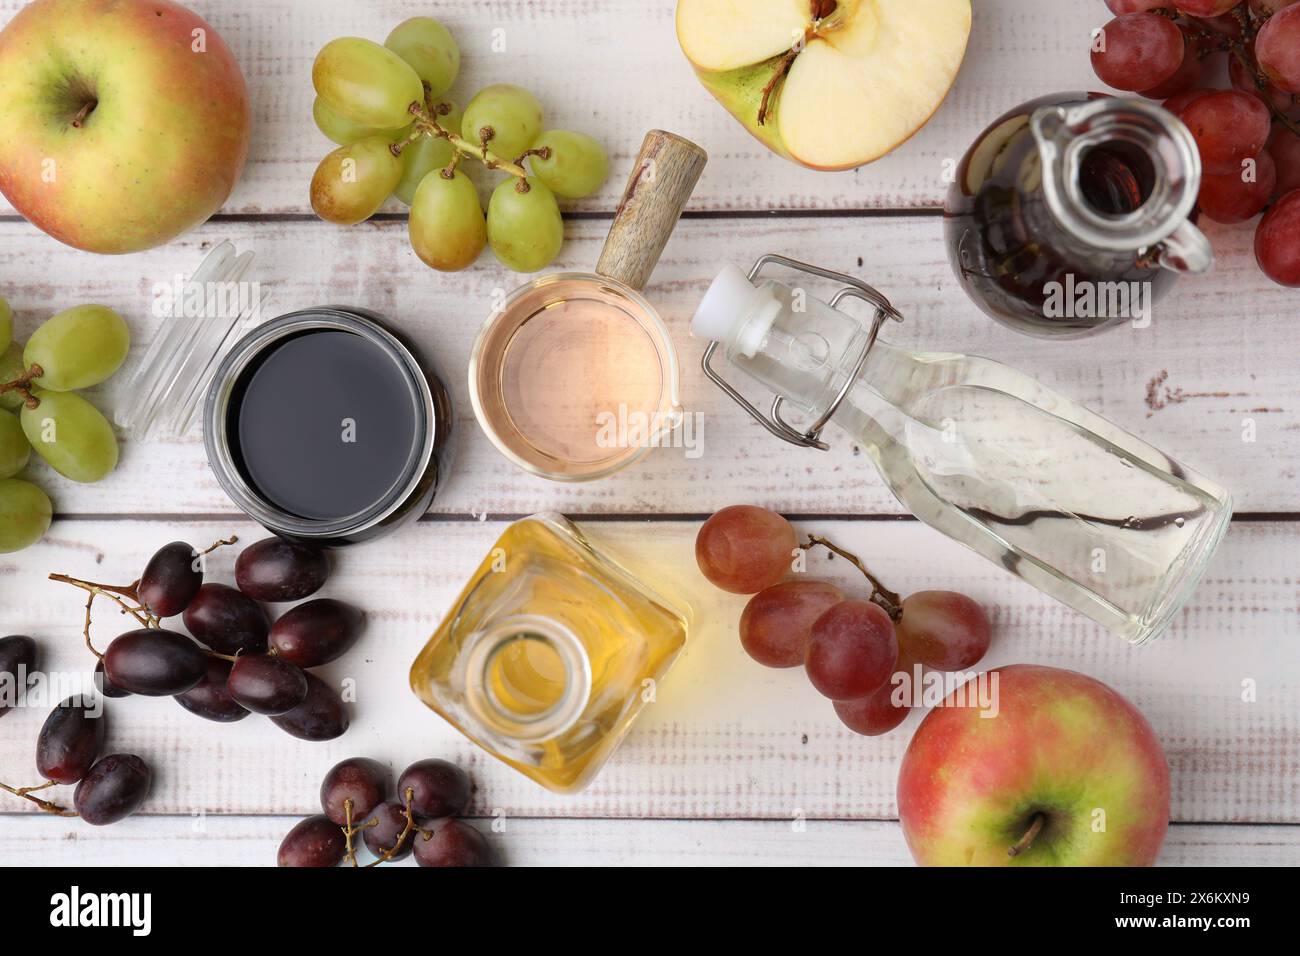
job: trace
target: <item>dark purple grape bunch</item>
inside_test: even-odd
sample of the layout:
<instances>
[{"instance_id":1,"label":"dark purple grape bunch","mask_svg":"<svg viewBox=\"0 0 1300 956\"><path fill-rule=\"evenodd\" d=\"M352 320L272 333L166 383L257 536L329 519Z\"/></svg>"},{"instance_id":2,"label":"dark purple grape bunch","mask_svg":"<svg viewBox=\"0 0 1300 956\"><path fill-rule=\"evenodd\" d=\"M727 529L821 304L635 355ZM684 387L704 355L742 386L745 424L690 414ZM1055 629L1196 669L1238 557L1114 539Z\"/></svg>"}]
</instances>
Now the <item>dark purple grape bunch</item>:
<instances>
[{"instance_id":1,"label":"dark purple grape bunch","mask_svg":"<svg viewBox=\"0 0 1300 956\"><path fill-rule=\"evenodd\" d=\"M458 817L468 808L473 788L469 776L456 765L441 759L420 760L407 768L398 779L394 794L390 768L369 758L349 758L334 766L324 778L319 795L323 813L301 820L280 844L277 860L280 867L333 867L345 862L355 868L402 860L413 854L419 867L479 867L499 865L497 855L481 831ZM363 865L359 860L356 837L359 833L373 859Z\"/></svg>"},{"instance_id":2,"label":"dark purple grape bunch","mask_svg":"<svg viewBox=\"0 0 1300 956\"><path fill-rule=\"evenodd\" d=\"M272 536L245 549L235 562L236 587L205 580L205 556L219 547L235 543L235 538L221 541L202 553L184 541L168 544L152 556L138 582L128 586L105 586L57 574L50 577L90 592L90 605L100 596L115 602L141 626L116 638L101 656L96 675L105 696L172 696L188 712L214 722L232 723L255 713L267 716L281 729L302 740L323 741L339 737L349 728L349 713L339 693L309 670L341 658L357 641L364 626L364 615L352 605L325 597L306 601L326 584L331 566L323 548ZM301 602L273 621L262 603ZM180 616L189 636L164 627L162 622ZM86 640L91 645L88 613Z\"/></svg>"},{"instance_id":3,"label":"dark purple grape bunch","mask_svg":"<svg viewBox=\"0 0 1300 956\"><path fill-rule=\"evenodd\" d=\"M142 758L133 754L117 753L101 756L106 738L107 725L103 698L74 694L53 709L39 732L36 749L36 770L44 783L33 787L20 788L0 783L0 789L31 802L45 812L64 817L79 817L90 825L101 826L116 823L134 814L147 798L152 782L152 771ZM37 795L56 786L74 786L72 810ZM0 639L0 673L12 673L12 638ZM30 661L35 662L34 641Z\"/></svg>"}]
</instances>

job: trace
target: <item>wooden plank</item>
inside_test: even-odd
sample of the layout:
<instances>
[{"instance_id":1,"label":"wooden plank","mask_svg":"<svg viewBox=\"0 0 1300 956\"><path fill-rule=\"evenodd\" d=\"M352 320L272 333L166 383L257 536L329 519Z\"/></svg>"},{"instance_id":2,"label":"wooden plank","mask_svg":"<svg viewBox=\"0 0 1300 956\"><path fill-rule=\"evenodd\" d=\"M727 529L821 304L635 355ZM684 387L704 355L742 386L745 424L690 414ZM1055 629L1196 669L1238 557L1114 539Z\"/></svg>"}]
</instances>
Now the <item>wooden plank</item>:
<instances>
[{"instance_id":1,"label":"wooden plank","mask_svg":"<svg viewBox=\"0 0 1300 956\"><path fill-rule=\"evenodd\" d=\"M912 865L898 824L891 821L851 822L811 821L801 831L784 821L679 821L504 819L505 829L488 837L509 866L902 866ZM99 867L142 865L171 866L274 866L276 848L293 821L283 816L179 818L175 817L136 818L99 831L76 822L47 817L10 820L0 831L0 857L12 865ZM1164 866L1294 866L1300 863L1300 827L1286 826L1175 825L1169 831L1158 864ZM416 866L411 858L389 866ZM487 831L492 821L478 820L476 824Z\"/></svg>"},{"instance_id":2,"label":"wooden plank","mask_svg":"<svg viewBox=\"0 0 1300 956\"><path fill-rule=\"evenodd\" d=\"M330 681L355 680L353 728L339 741L314 746L289 738L256 717L228 727L205 724L166 699L111 701L109 748L144 755L158 774L148 811L167 814L302 814L312 806L321 776L336 760L363 753L400 768L419 757L444 756L470 768L480 785L474 809L479 815L748 819L894 819L897 764L922 714L914 712L900 731L879 739L861 738L843 729L800 672L764 670L744 656L734 630L745 600L715 591L693 570L694 523L599 522L586 530L695 611L690 645L618 753L587 792L567 797L553 795L483 754L423 707L406 687L409 664L501 528L496 523L450 522L415 526L380 546L341 554L326 593L370 610L370 629L355 652L322 672ZM914 523L803 522L804 531L824 533L863 556L895 590L957 587L991 608L997 636L986 666L1032 661L1081 671L1109 683L1143 709L1164 744L1172 769L1172 817L1179 822L1300 823L1300 765L1295 758L1300 661L1293 651L1300 603L1294 569L1300 564L1300 526L1289 523L1236 524L1203 583L1168 635L1141 651L1130 647L945 539ZM81 592L43 580L53 570L111 582L136 575L156 547L178 537L202 545L234 530L250 542L260 533L245 523L121 521L61 522L44 545L0 560L0 633L30 632L46 647L46 670L63 675L88 674L93 660L81 644ZM30 706L6 716L0 741L0 781L31 785L33 744L47 709ZM105 607L95 632L102 645L126 626ZM816 558L813 569L855 589L859 584L842 562L828 567ZM230 581L233 551L226 548L213 557L211 579ZM3 811L18 811L22 804L1 794ZM1242 701L1247 680L1255 699Z\"/></svg>"},{"instance_id":3,"label":"wooden plank","mask_svg":"<svg viewBox=\"0 0 1300 956\"><path fill-rule=\"evenodd\" d=\"M465 372L474 336L492 305L519 280L486 257L482 267L450 277L425 270L408 248L404 223L386 222L348 229L296 222L210 224L188 238L146 255L109 260L85 256L54 243L28 238L24 224L0 224L0 246L9 252L1 293L14 304L20 336L58 309L89 300L111 305L127 316L135 334L134 363L160 323L152 314L154 288L193 273L209 244L228 238L259 255L250 276L270 290L269 315L329 303L369 307L385 314L441 367L458 411L459 453L453 480L433 507L440 515L517 514L550 507L575 513L705 513L743 499L806 514L897 514L901 510L865 455L833 428L831 453L791 449L763 431L702 375L698 365L704 346L688 336L689 318L724 259L748 265L763 253L778 251L867 278L890 296L908 320L887 330L889 340L912 348L980 353L1022 369L1226 484L1241 511L1300 511L1300 443L1295 441L1300 394L1295 358L1300 351L1293 292L1263 282L1253 261L1248 234L1226 229L1215 235L1221 258L1216 276L1186 283L1158 306L1148 329L1122 327L1080 342L1046 342L1012 333L983 316L961 293L945 259L940 220L933 217L691 221L680 226L647 293L668 321L682 360L684 402L698 417L699 456L662 448L625 473L595 484L558 485L524 475L495 451L473 420ZM117 473L98 485L75 485L33 465L62 514L226 514L234 510L208 469L198 437L182 443L127 444ZM607 223L570 222L570 239L556 270L588 270L597 259ZM123 400L121 375L100 395L107 409Z\"/></svg>"},{"instance_id":4,"label":"wooden plank","mask_svg":"<svg viewBox=\"0 0 1300 956\"><path fill-rule=\"evenodd\" d=\"M193 0L189 5L206 17L234 50L249 84L254 116L252 148L244 179L224 208L229 214L310 213L307 188L316 164L332 147L311 121L311 65L319 48L335 36L360 35L381 42L392 27L410 15L433 15L450 26L462 49L462 76L452 93L463 105L482 85L515 81L535 91L546 108L548 126L580 129L600 138L611 155L613 175L601 193L574 206L581 209L612 211L645 130L660 126L696 140L714 159L696 193L692 208L704 210L842 209L938 206L946 189L945 174L983 128L1003 112L1028 98L1061 90L1098 88L1087 53L1090 30L1108 19L1101 4L1062 4L1048 16L1019 0L978 0L969 54L954 90L930 124L894 154L856 171L827 174L801 168L768 152L699 85L675 38L673 2L558 0L545 3L493 0L467 5L449 0L368 0L352 3L305 3L300 0ZM26 0L0 0L0 22L7 22Z\"/></svg>"}]
</instances>

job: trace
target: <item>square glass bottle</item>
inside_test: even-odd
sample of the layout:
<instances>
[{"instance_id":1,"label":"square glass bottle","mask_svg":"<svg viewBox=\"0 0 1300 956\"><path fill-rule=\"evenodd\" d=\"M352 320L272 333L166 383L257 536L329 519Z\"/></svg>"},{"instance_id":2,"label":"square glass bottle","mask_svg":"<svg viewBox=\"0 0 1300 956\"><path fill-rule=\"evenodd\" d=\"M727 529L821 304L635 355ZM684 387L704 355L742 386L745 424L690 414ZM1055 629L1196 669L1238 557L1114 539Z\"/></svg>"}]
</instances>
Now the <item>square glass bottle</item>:
<instances>
[{"instance_id":1,"label":"square glass bottle","mask_svg":"<svg viewBox=\"0 0 1300 956\"><path fill-rule=\"evenodd\" d=\"M549 789L569 793L586 787L612 752L686 643L690 613L668 603L641 580L590 544L580 529L560 515L542 514L518 521L507 528L458 597L454 607L412 665L410 686L419 698L479 746Z\"/></svg>"}]
</instances>

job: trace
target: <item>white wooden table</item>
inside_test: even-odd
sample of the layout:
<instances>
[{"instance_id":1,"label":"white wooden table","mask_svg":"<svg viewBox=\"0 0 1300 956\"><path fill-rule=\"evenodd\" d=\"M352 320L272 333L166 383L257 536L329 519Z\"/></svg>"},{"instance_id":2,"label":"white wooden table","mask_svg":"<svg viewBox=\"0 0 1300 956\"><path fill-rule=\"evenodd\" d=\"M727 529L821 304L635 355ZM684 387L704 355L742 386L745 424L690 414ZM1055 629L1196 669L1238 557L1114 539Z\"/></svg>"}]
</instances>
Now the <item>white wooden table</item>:
<instances>
[{"instance_id":1,"label":"white wooden table","mask_svg":"<svg viewBox=\"0 0 1300 956\"><path fill-rule=\"evenodd\" d=\"M1085 54L1090 30L1108 18L1102 2L979 0L969 56L953 93L930 125L891 157L854 172L819 175L768 154L697 84L674 39L672 0L482 0L192 0L231 44L247 75L256 114L251 162L222 216L161 250L119 259L96 258L59 245L10 213L0 218L0 290L15 306L22 335L50 313L80 302L105 302L130 317L137 358L158 327L150 311L152 286L190 273L211 245L225 238L258 252L254 276L273 291L272 313L333 302L383 311L439 361L458 405L459 459L454 478L425 521L380 544L341 553L328 593L365 606L372 622L362 645L327 673L358 682L352 730L333 744L305 745L254 717L232 727L204 723L165 699L112 702L110 747L145 755L157 772L146 814L106 830L41 815L0 794L0 862L8 864L272 864L280 836L314 808L319 779L338 758L368 754L400 768L417 757L446 756L470 767L480 785L473 814L497 820L495 840L512 863L909 863L893 799L898 762L921 714L882 740L851 735L798 673L763 670L743 655L735 631L743 600L716 593L693 572L691 545L700 518L742 500L775 508L859 551L897 588L959 587L993 608L997 637L987 665L1032 661L1080 670L1112 684L1147 713L1172 764L1172 822L1163 863L1300 863L1300 418L1300 296L1268 284L1255 269L1249 229L1209 228L1220 259L1214 276L1185 283L1145 331L1124 327L1079 343L1045 343L1015 335L983 318L957 287L940 242L944 169L998 113L1027 98L1061 89L1097 87ZM572 206L560 268L591 268L643 131L658 126L695 139L712 161L648 291L667 317L683 356L686 401L705 418L703 458L661 449L635 470L597 484L567 487L524 476L496 454L474 423L464 379L470 343L496 292L518 283L488 255L472 271L448 277L425 269L411 253L400 214L345 231L314 220L306 185L327 144L311 123L310 61L323 42L347 33L380 39L403 17L433 14L451 26L465 53L458 98L491 81L520 81L540 94L553 125L589 130L610 146L615 173L601 195ZM904 516L863 455L842 439L829 454L791 450L768 436L703 379L686 323L721 261L743 264L775 251L861 275L887 292L909 320L892 334L900 344L972 351L1015 364L1230 486L1240 512L1205 581L1165 638L1138 651ZM546 509L588 518L592 534L665 575L695 607L693 643L612 762L586 793L559 798L480 754L408 693L407 668L468 574L509 518ZM78 486L38 469L59 515L44 544L0 560L0 633L32 633L43 641L48 669L88 669L78 592L44 580L48 571L129 581L161 543L262 536L222 495L198 441L124 445L120 469L101 485ZM0 780L29 783L42 711L24 709L0 721ZM230 580L231 555L215 559L213 578ZM119 624L105 608L98 633L111 636ZM507 54L489 51L495 29L504 30ZM0 0L0 21L13 16L21 0ZM117 385L98 396L106 407L123 399ZM1246 679L1258 683L1255 702L1241 701Z\"/></svg>"}]
</instances>

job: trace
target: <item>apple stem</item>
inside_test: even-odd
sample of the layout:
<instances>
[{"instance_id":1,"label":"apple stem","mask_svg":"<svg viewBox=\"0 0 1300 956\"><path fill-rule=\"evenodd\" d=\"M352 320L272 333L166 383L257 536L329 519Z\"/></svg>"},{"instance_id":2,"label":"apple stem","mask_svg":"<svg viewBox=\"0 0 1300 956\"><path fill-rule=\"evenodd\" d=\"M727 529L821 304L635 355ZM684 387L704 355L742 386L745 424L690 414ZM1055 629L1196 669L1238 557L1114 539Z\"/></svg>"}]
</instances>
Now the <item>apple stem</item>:
<instances>
[{"instance_id":1,"label":"apple stem","mask_svg":"<svg viewBox=\"0 0 1300 956\"><path fill-rule=\"evenodd\" d=\"M1041 832L1047 819L1043 813L1036 813L1031 822L1029 828L1016 844L1008 848L1007 852L1009 857L1017 857L1028 851Z\"/></svg>"},{"instance_id":2,"label":"apple stem","mask_svg":"<svg viewBox=\"0 0 1300 956\"><path fill-rule=\"evenodd\" d=\"M71 121L71 127L78 129L83 127L85 121L98 105L97 101L92 99L83 105Z\"/></svg>"},{"instance_id":3,"label":"apple stem","mask_svg":"<svg viewBox=\"0 0 1300 956\"><path fill-rule=\"evenodd\" d=\"M858 556L835 544L822 536L810 535L807 544L800 545L800 549L806 552L817 546L823 547L853 564L868 579L874 591L869 599L888 613L892 621L896 623L902 618L903 613L901 596L883 585L879 579L875 577Z\"/></svg>"}]
</instances>

